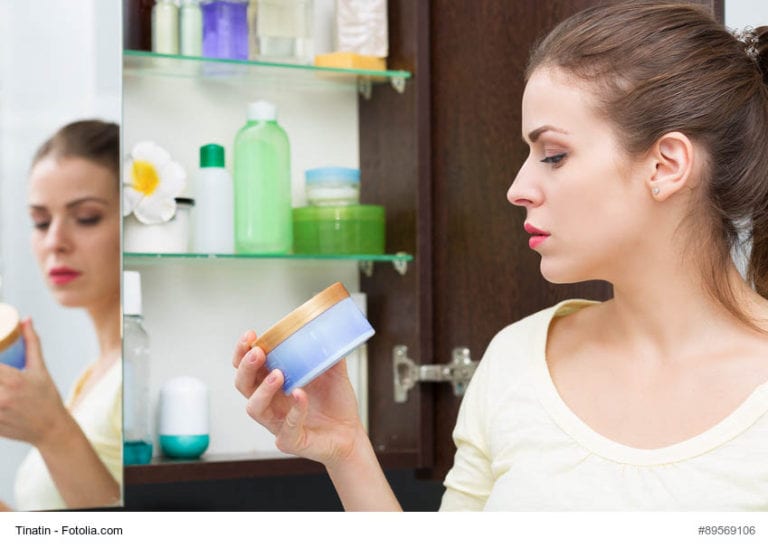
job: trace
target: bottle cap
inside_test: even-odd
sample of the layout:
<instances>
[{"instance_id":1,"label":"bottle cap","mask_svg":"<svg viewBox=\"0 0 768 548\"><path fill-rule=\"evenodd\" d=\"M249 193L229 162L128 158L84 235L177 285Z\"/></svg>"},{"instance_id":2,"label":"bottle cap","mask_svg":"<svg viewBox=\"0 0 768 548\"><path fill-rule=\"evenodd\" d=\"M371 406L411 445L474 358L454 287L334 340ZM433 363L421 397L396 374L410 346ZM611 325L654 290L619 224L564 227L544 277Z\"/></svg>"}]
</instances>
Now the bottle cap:
<instances>
[{"instance_id":1,"label":"bottle cap","mask_svg":"<svg viewBox=\"0 0 768 548\"><path fill-rule=\"evenodd\" d=\"M288 314L262 334L250 347L259 346L267 354L305 325L341 301L350 297L349 293L342 283L336 282L313 297Z\"/></svg>"},{"instance_id":2,"label":"bottle cap","mask_svg":"<svg viewBox=\"0 0 768 548\"><path fill-rule=\"evenodd\" d=\"M248 119L252 120L275 121L277 116L277 109L275 105L266 101L256 101L248 104Z\"/></svg>"},{"instance_id":3,"label":"bottle cap","mask_svg":"<svg viewBox=\"0 0 768 548\"><path fill-rule=\"evenodd\" d=\"M306 181L307 184L339 183L344 183L354 185L360 185L360 170L355 168L339 167L333 165L328 167L323 167L310 169L305 171Z\"/></svg>"},{"instance_id":4,"label":"bottle cap","mask_svg":"<svg viewBox=\"0 0 768 548\"><path fill-rule=\"evenodd\" d=\"M140 274L138 271L123 271L123 315L136 315L140 316L142 312L141 283Z\"/></svg>"},{"instance_id":5,"label":"bottle cap","mask_svg":"<svg viewBox=\"0 0 768 548\"><path fill-rule=\"evenodd\" d=\"M219 167L223 168L225 165L225 151L223 146L216 144L207 144L200 147L200 168L215 167Z\"/></svg>"}]
</instances>

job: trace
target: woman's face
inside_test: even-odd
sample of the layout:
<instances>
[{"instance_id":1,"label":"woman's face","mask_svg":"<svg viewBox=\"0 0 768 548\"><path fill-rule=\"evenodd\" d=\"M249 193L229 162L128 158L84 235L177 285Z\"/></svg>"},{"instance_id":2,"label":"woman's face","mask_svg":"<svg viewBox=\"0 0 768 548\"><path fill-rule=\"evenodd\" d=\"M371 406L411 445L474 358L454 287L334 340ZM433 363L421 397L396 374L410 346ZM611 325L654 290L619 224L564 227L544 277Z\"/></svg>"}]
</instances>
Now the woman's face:
<instances>
[{"instance_id":1,"label":"woman's face","mask_svg":"<svg viewBox=\"0 0 768 548\"><path fill-rule=\"evenodd\" d=\"M631 160L621 147L617 136L607 121L598 115L593 105L593 98L583 84L556 69L541 68L534 72L525 89L522 104L522 122L523 138L530 147L529 155L508 191L508 200L513 204L526 208L525 230L532 234L528 244L541 255L541 273L547 280L557 283L569 283L593 279L612 280L621 266L621 259L641 243L648 212L643 204L649 202L647 188L633 173Z\"/></svg>"},{"instance_id":2,"label":"woman's face","mask_svg":"<svg viewBox=\"0 0 768 548\"><path fill-rule=\"evenodd\" d=\"M89 308L114 305L119 299L120 264L119 207L118 184L113 173L107 168L82 158L74 157L59 158L48 156L40 160L33 168L30 175L29 210L33 224L32 241L33 250L46 281L59 303L65 306Z\"/></svg>"}]
</instances>

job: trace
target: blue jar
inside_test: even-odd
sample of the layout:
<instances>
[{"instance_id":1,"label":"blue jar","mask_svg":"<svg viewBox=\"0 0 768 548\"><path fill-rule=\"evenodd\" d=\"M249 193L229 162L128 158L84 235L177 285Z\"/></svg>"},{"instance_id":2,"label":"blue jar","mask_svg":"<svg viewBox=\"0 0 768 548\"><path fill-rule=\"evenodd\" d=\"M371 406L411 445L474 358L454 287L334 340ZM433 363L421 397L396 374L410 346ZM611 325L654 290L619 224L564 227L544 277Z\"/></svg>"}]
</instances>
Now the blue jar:
<instances>
[{"instance_id":1,"label":"blue jar","mask_svg":"<svg viewBox=\"0 0 768 548\"><path fill-rule=\"evenodd\" d=\"M303 387L374 335L374 330L342 284L337 282L319 293L286 316L262 335L253 345L261 347L266 356L266 366L269 370L278 369L284 374L283 391L288 395L293 389Z\"/></svg>"}]
</instances>

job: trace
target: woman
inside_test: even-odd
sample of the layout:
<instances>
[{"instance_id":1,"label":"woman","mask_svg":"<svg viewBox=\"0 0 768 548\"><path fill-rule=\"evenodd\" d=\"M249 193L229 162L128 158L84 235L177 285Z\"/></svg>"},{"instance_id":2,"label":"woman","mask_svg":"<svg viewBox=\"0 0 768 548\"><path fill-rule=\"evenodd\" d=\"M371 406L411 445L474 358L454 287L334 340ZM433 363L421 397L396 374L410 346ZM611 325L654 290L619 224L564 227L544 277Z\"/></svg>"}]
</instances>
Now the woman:
<instances>
[{"instance_id":1,"label":"woman","mask_svg":"<svg viewBox=\"0 0 768 548\"><path fill-rule=\"evenodd\" d=\"M507 194L511 204L525 208L530 247L540 254L542 276L557 284L602 278L613 284L614 298L604 303L569 300L506 327L491 342L463 400L454 434L457 450L440 509L451 510L768 510L768 245L768 38L764 29L737 39L701 9L686 5L632 2L586 10L560 24L531 54L523 102L522 133L531 151ZM236 345L237 389L248 398L247 413L275 433L279 449L324 463L346 509L399 510L355 413L343 365L287 398L280 393L281 372L265 373L263 352L249 349L256 335L248 331ZM730 255L746 236L751 248L747 277L742 279Z\"/></svg>"},{"instance_id":2,"label":"woman","mask_svg":"<svg viewBox=\"0 0 768 548\"><path fill-rule=\"evenodd\" d=\"M0 364L0 436L27 442L34 446L16 474L16 501L19 510L101 507L118 504L121 498L122 459L120 293L119 127L115 124L89 120L74 122L62 128L39 148L33 160L29 180L29 210L33 225L32 248L47 284L57 301L65 307L83 307L90 316L97 334L100 352L98 357L80 376L65 404L62 400L47 370L38 338L30 319L23 321L23 334L27 347L27 364L23 372Z\"/></svg>"}]
</instances>

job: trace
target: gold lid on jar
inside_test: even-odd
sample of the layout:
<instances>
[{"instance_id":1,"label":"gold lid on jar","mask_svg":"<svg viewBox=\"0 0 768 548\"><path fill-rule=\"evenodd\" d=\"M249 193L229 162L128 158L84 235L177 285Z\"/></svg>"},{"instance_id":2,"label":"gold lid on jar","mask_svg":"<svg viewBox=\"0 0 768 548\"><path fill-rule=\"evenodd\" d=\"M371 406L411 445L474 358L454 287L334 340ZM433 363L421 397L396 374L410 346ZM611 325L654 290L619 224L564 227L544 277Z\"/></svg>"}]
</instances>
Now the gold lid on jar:
<instances>
[{"instance_id":1,"label":"gold lid on jar","mask_svg":"<svg viewBox=\"0 0 768 548\"><path fill-rule=\"evenodd\" d=\"M253 343L250 347L259 346L267 354L305 325L339 302L351 296L341 282L336 282L319 293L291 312L271 327Z\"/></svg>"},{"instance_id":2,"label":"gold lid on jar","mask_svg":"<svg viewBox=\"0 0 768 548\"><path fill-rule=\"evenodd\" d=\"M21 335L20 317L16 309L12 306L5 303L0 303L0 352L11 346Z\"/></svg>"}]
</instances>

